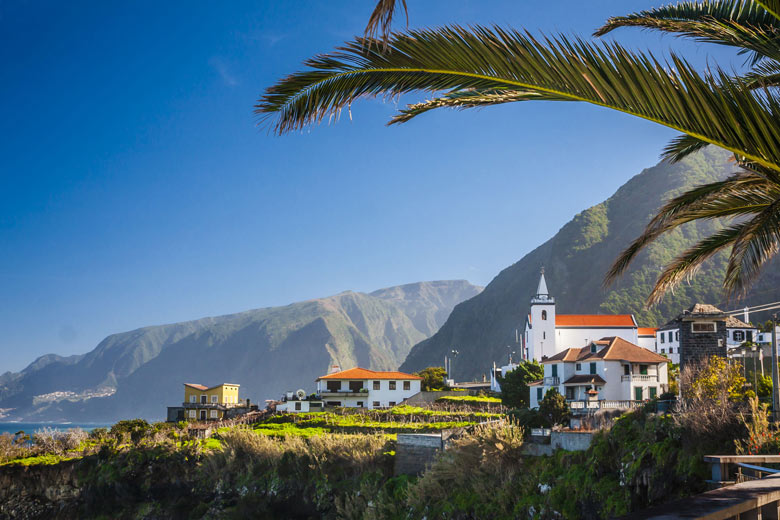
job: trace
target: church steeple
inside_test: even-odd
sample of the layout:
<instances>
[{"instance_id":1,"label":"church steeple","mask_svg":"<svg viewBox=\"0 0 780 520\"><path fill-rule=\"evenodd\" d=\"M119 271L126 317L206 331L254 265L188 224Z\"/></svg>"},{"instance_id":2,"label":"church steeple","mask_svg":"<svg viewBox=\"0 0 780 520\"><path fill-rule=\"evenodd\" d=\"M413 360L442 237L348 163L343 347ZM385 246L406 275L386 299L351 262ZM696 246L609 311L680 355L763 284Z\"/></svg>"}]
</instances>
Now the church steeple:
<instances>
[{"instance_id":1,"label":"church steeple","mask_svg":"<svg viewBox=\"0 0 780 520\"><path fill-rule=\"evenodd\" d=\"M544 302L545 303L550 303L554 302L554 298L549 295L547 286L544 274L544 267L541 267L540 277L536 293L532 300L532 304Z\"/></svg>"}]
</instances>

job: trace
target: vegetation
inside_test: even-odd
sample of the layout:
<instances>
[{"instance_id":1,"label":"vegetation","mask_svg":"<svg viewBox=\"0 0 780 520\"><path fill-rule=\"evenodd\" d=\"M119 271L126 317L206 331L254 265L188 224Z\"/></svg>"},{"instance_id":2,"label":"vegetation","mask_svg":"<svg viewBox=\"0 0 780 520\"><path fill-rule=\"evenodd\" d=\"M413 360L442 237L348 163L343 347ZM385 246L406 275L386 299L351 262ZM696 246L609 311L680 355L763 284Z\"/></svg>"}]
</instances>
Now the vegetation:
<instances>
[{"instance_id":1,"label":"vegetation","mask_svg":"<svg viewBox=\"0 0 780 520\"><path fill-rule=\"evenodd\" d=\"M521 408L530 406L530 391L528 384L543 378L544 374L543 366L535 360L521 362L514 370L498 380L501 387L501 400L504 405L509 408Z\"/></svg>"},{"instance_id":2,"label":"vegetation","mask_svg":"<svg viewBox=\"0 0 780 520\"><path fill-rule=\"evenodd\" d=\"M487 396L475 396L466 395L462 396L444 396L437 399L436 402L445 403L466 403L489 404L498 404L503 402L500 398Z\"/></svg>"},{"instance_id":3,"label":"vegetation","mask_svg":"<svg viewBox=\"0 0 780 520\"><path fill-rule=\"evenodd\" d=\"M600 36L622 26L639 26L734 47L751 55L752 68L746 77L736 77L715 65L703 75L673 52L665 63L648 54L628 50L616 43L592 43L562 36L537 39L525 32L501 28L453 26L393 33L379 46L369 38L357 38L332 53L308 59L306 71L291 74L269 88L255 107L259 115L274 118L274 129L281 134L330 118L362 97L425 91L439 97L405 107L390 123L402 123L433 109L444 107L470 108L530 100L586 102L642 118L682 132L665 150L666 159L677 160L711 143L731 152L742 170L723 182L697 187L669 201L612 267L606 279L615 280L648 243L686 223L710 219L737 218L730 225L700 241L671 261L654 285L648 301L657 303L666 292L697 272L703 262L720 251L730 255L723 285L730 292L744 291L753 282L767 261L777 252L780 187L780 102L774 89L780 82L780 45L774 35L780 23L780 10L768 10L766 0L712 0L680 4L611 19L595 33ZM380 2L381 12L392 13L393 0Z\"/></svg>"},{"instance_id":4,"label":"vegetation","mask_svg":"<svg viewBox=\"0 0 780 520\"><path fill-rule=\"evenodd\" d=\"M447 373L444 367L428 367L415 374L423 378L421 385L422 391L428 391L443 390L447 388L444 382L447 375Z\"/></svg>"}]
</instances>

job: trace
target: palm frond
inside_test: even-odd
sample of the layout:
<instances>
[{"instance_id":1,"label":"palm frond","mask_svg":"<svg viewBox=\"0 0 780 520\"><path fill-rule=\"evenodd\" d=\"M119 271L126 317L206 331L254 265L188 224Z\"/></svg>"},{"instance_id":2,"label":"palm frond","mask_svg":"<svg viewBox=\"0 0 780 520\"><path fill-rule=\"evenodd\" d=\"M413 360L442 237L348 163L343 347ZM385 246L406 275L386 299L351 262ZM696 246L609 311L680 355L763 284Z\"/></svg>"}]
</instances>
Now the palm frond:
<instances>
[{"instance_id":1,"label":"palm frond","mask_svg":"<svg viewBox=\"0 0 780 520\"><path fill-rule=\"evenodd\" d=\"M561 100L557 96L540 92L516 90L480 90L471 89L452 92L440 97L409 105L390 120L388 124L396 124L405 122L425 112L438 108L446 107L463 109L502 104L512 102L534 100Z\"/></svg>"},{"instance_id":2,"label":"palm frond","mask_svg":"<svg viewBox=\"0 0 780 520\"><path fill-rule=\"evenodd\" d=\"M647 305L658 304L666 293L672 291L681 283L694 276L703 263L717 253L732 246L742 227L738 225L725 228L702 240L676 258L666 267L657 280L647 300Z\"/></svg>"},{"instance_id":3,"label":"palm frond","mask_svg":"<svg viewBox=\"0 0 780 520\"><path fill-rule=\"evenodd\" d=\"M388 42L396 9L399 3L402 5L406 18L407 27L409 22L406 0L379 0L369 19L368 23L365 30L365 36L368 42L374 41L379 36L385 49Z\"/></svg>"},{"instance_id":4,"label":"palm frond","mask_svg":"<svg viewBox=\"0 0 780 520\"><path fill-rule=\"evenodd\" d=\"M688 222L704 219L715 219L751 216L764 210L780 198L780 184L768 179L764 175L753 172L740 172L723 181L701 185L693 188L667 202L650 221L641 235L630 244L618 257L605 275L605 285L612 283L623 274L642 249L665 233Z\"/></svg>"},{"instance_id":5,"label":"palm frond","mask_svg":"<svg viewBox=\"0 0 780 520\"><path fill-rule=\"evenodd\" d=\"M780 62L768 60L754 66L751 71L744 76L744 80L747 87L752 89L759 88L770 88L780 86Z\"/></svg>"},{"instance_id":6,"label":"palm frond","mask_svg":"<svg viewBox=\"0 0 780 520\"><path fill-rule=\"evenodd\" d=\"M753 52L751 63L755 64L762 56L780 60L780 46L777 39L780 34L780 22L762 6L753 0L707 0L700 2L686 1L675 4L642 11L625 16L612 17L593 34L602 36L620 27L630 26L656 30L693 38L698 41L738 47L740 53Z\"/></svg>"},{"instance_id":7,"label":"palm frond","mask_svg":"<svg viewBox=\"0 0 780 520\"><path fill-rule=\"evenodd\" d=\"M756 0L756 3L760 5L768 12L778 20L780 20L780 0Z\"/></svg>"},{"instance_id":8,"label":"palm frond","mask_svg":"<svg viewBox=\"0 0 780 520\"><path fill-rule=\"evenodd\" d=\"M689 155L698 151L709 145L709 143L698 138L685 134L672 139L662 152L662 158L671 162L678 162Z\"/></svg>"},{"instance_id":9,"label":"palm frond","mask_svg":"<svg viewBox=\"0 0 780 520\"><path fill-rule=\"evenodd\" d=\"M780 244L780 197L751 219L740 226L740 232L734 240L734 245L727 268L724 285L730 295L744 293L760 273L762 268L778 251Z\"/></svg>"},{"instance_id":10,"label":"palm frond","mask_svg":"<svg viewBox=\"0 0 780 520\"><path fill-rule=\"evenodd\" d=\"M702 77L684 60L672 54L669 63L661 63L651 55L631 52L614 43L593 44L561 37L538 41L529 34L497 28L474 27L470 29L455 26L441 29L411 31L393 35L388 43L391 52L366 49L361 37L332 53L307 60L308 70L292 74L268 89L255 107L256 114L275 118L274 130L281 134L318 122L362 97L391 96L413 91L512 90L531 91L564 100L585 102L619 111L661 124L744 156L751 161L780 171L780 105L773 95L748 92L741 81L719 71Z\"/></svg>"}]
</instances>

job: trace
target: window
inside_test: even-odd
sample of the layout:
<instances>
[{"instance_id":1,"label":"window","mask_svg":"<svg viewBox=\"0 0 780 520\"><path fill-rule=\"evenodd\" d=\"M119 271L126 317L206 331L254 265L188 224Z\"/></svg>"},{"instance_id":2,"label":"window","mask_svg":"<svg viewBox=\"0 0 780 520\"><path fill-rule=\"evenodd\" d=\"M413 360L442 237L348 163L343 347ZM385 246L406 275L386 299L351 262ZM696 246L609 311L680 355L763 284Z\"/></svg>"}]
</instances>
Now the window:
<instances>
[{"instance_id":1,"label":"window","mask_svg":"<svg viewBox=\"0 0 780 520\"><path fill-rule=\"evenodd\" d=\"M357 407L361 408L364 407L364 403L362 401L358 401L357 403Z\"/></svg>"},{"instance_id":2,"label":"window","mask_svg":"<svg viewBox=\"0 0 780 520\"><path fill-rule=\"evenodd\" d=\"M546 333L547 332L543 331L543 339L546 339Z\"/></svg>"},{"instance_id":3,"label":"window","mask_svg":"<svg viewBox=\"0 0 780 520\"><path fill-rule=\"evenodd\" d=\"M542 320L547 320L547 312L546 310L542 310L541 317Z\"/></svg>"},{"instance_id":4,"label":"window","mask_svg":"<svg viewBox=\"0 0 780 520\"><path fill-rule=\"evenodd\" d=\"M380 381L373 381L373 390L380 390Z\"/></svg>"},{"instance_id":5,"label":"window","mask_svg":"<svg viewBox=\"0 0 780 520\"><path fill-rule=\"evenodd\" d=\"M581 370L581 363L576 363L575 370L577 371Z\"/></svg>"},{"instance_id":6,"label":"window","mask_svg":"<svg viewBox=\"0 0 780 520\"><path fill-rule=\"evenodd\" d=\"M596 373L596 364L597 363L594 362L590 363L590 373L591 375L595 375Z\"/></svg>"},{"instance_id":7,"label":"window","mask_svg":"<svg viewBox=\"0 0 780 520\"><path fill-rule=\"evenodd\" d=\"M200 400L201 404L207 404L207 396L205 395L201 395L201 399Z\"/></svg>"},{"instance_id":8,"label":"window","mask_svg":"<svg viewBox=\"0 0 780 520\"><path fill-rule=\"evenodd\" d=\"M692 322L692 333L707 333L716 332L716 322Z\"/></svg>"},{"instance_id":9,"label":"window","mask_svg":"<svg viewBox=\"0 0 780 520\"><path fill-rule=\"evenodd\" d=\"M651 399L655 399L657 394L657 388L655 387L649 387L649 398Z\"/></svg>"},{"instance_id":10,"label":"window","mask_svg":"<svg viewBox=\"0 0 780 520\"><path fill-rule=\"evenodd\" d=\"M553 364L552 366L551 364L552 376L553 377L557 377L558 375L558 366L557 364Z\"/></svg>"},{"instance_id":11,"label":"window","mask_svg":"<svg viewBox=\"0 0 780 520\"><path fill-rule=\"evenodd\" d=\"M378 401L373 401L372 405L375 409L376 408L380 407L380 402Z\"/></svg>"},{"instance_id":12,"label":"window","mask_svg":"<svg viewBox=\"0 0 780 520\"><path fill-rule=\"evenodd\" d=\"M341 387L341 382L339 381L327 381L326 386L327 384L327 390L330 392L336 392L340 391Z\"/></svg>"},{"instance_id":13,"label":"window","mask_svg":"<svg viewBox=\"0 0 780 520\"><path fill-rule=\"evenodd\" d=\"M665 354L665 349L662 348L661 351L662 354Z\"/></svg>"},{"instance_id":14,"label":"window","mask_svg":"<svg viewBox=\"0 0 780 520\"><path fill-rule=\"evenodd\" d=\"M197 403L197 396L195 395L191 395L190 398L190 403Z\"/></svg>"},{"instance_id":15,"label":"window","mask_svg":"<svg viewBox=\"0 0 780 520\"><path fill-rule=\"evenodd\" d=\"M679 341L679 331L675 331L675 341Z\"/></svg>"},{"instance_id":16,"label":"window","mask_svg":"<svg viewBox=\"0 0 780 520\"><path fill-rule=\"evenodd\" d=\"M349 388L350 392L356 393L360 391L363 387L363 382L361 381L349 381Z\"/></svg>"},{"instance_id":17,"label":"window","mask_svg":"<svg viewBox=\"0 0 780 520\"><path fill-rule=\"evenodd\" d=\"M626 365L628 364L624 365L623 364L624 370L624 375L630 375L631 373L631 369L630 365Z\"/></svg>"},{"instance_id":18,"label":"window","mask_svg":"<svg viewBox=\"0 0 780 520\"><path fill-rule=\"evenodd\" d=\"M669 349L669 354L673 354L673 349L671 346Z\"/></svg>"},{"instance_id":19,"label":"window","mask_svg":"<svg viewBox=\"0 0 780 520\"><path fill-rule=\"evenodd\" d=\"M218 402L218 395L211 395L211 403L213 404L217 404Z\"/></svg>"},{"instance_id":20,"label":"window","mask_svg":"<svg viewBox=\"0 0 780 520\"><path fill-rule=\"evenodd\" d=\"M392 401L390 401L389 404L390 407L392 407L396 405L396 402Z\"/></svg>"},{"instance_id":21,"label":"window","mask_svg":"<svg viewBox=\"0 0 780 520\"><path fill-rule=\"evenodd\" d=\"M590 352L593 353L595 353L597 349L595 342L594 344L591 344Z\"/></svg>"},{"instance_id":22,"label":"window","mask_svg":"<svg viewBox=\"0 0 780 520\"><path fill-rule=\"evenodd\" d=\"M396 381L389 381L389 390L396 390Z\"/></svg>"},{"instance_id":23,"label":"window","mask_svg":"<svg viewBox=\"0 0 780 520\"><path fill-rule=\"evenodd\" d=\"M403 390L407 390L407 391L411 389L411 382L409 381L403 381Z\"/></svg>"},{"instance_id":24,"label":"window","mask_svg":"<svg viewBox=\"0 0 780 520\"><path fill-rule=\"evenodd\" d=\"M661 343L665 343L665 334L662 332L660 335L660 341Z\"/></svg>"},{"instance_id":25,"label":"window","mask_svg":"<svg viewBox=\"0 0 780 520\"><path fill-rule=\"evenodd\" d=\"M733 333L733 337L734 341L741 342L745 340L745 335L744 331L739 330L735 330Z\"/></svg>"},{"instance_id":26,"label":"window","mask_svg":"<svg viewBox=\"0 0 780 520\"><path fill-rule=\"evenodd\" d=\"M322 403L320 402L311 402L309 406L310 406L310 410L312 408L320 408L322 407Z\"/></svg>"},{"instance_id":27,"label":"window","mask_svg":"<svg viewBox=\"0 0 780 520\"><path fill-rule=\"evenodd\" d=\"M211 411L210 409L210 418L212 419L216 419L217 417L217 410L212 409Z\"/></svg>"},{"instance_id":28,"label":"window","mask_svg":"<svg viewBox=\"0 0 780 520\"><path fill-rule=\"evenodd\" d=\"M328 406L339 407L341 406L341 402L339 401L327 401L326 404Z\"/></svg>"},{"instance_id":29,"label":"window","mask_svg":"<svg viewBox=\"0 0 780 520\"><path fill-rule=\"evenodd\" d=\"M753 331L747 331L747 341L753 342Z\"/></svg>"},{"instance_id":30,"label":"window","mask_svg":"<svg viewBox=\"0 0 780 520\"><path fill-rule=\"evenodd\" d=\"M196 410L192 409L188 411L189 418L195 419L196 417Z\"/></svg>"},{"instance_id":31,"label":"window","mask_svg":"<svg viewBox=\"0 0 780 520\"><path fill-rule=\"evenodd\" d=\"M639 368L641 376L642 375L647 375L648 373L648 366L646 365L641 365L641 363Z\"/></svg>"},{"instance_id":32,"label":"window","mask_svg":"<svg viewBox=\"0 0 780 520\"><path fill-rule=\"evenodd\" d=\"M300 401L296 401L294 407L296 411L300 411L302 408L302 404Z\"/></svg>"},{"instance_id":33,"label":"window","mask_svg":"<svg viewBox=\"0 0 780 520\"><path fill-rule=\"evenodd\" d=\"M571 400L575 399L574 398L574 392L575 388L573 387L566 387L566 399Z\"/></svg>"},{"instance_id":34,"label":"window","mask_svg":"<svg viewBox=\"0 0 780 520\"><path fill-rule=\"evenodd\" d=\"M543 390L540 386L537 390L536 395L537 393L537 400L538 402L542 400L543 398L542 394Z\"/></svg>"}]
</instances>

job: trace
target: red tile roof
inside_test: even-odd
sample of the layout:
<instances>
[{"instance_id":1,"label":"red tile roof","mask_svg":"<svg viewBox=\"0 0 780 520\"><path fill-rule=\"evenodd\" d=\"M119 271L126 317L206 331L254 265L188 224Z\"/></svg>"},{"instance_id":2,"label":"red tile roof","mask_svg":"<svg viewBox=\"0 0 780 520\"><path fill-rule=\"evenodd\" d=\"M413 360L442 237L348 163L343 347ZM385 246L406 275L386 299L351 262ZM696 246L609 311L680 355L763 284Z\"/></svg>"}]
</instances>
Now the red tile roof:
<instances>
[{"instance_id":1,"label":"red tile roof","mask_svg":"<svg viewBox=\"0 0 780 520\"><path fill-rule=\"evenodd\" d=\"M595 352L591 352L590 346L579 348L570 348L542 361L542 363L548 363L562 361L566 362L605 359L603 360L613 360L624 361L634 363L654 363L669 362L669 359L647 349L638 346L618 337L610 337L594 342L598 345L607 345Z\"/></svg>"},{"instance_id":2,"label":"red tile roof","mask_svg":"<svg viewBox=\"0 0 780 520\"><path fill-rule=\"evenodd\" d=\"M656 331L657 333L658 328L644 327L639 327L638 330L638 335L641 336L655 336Z\"/></svg>"},{"instance_id":3,"label":"red tile roof","mask_svg":"<svg viewBox=\"0 0 780 520\"><path fill-rule=\"evenodd\" d=\"M556 316L555 323L556 327L605 327L609 328L616 327L628 327L633 328L637 326L632 314L617 315L564 315L560 314Z\"/></svg>"},{"instance_id":4,"label":"red tile roof","mask_svg":"<svg viewBox=\"0 0 780 520\"><path fill-rule=\"evenodd\" d=\"M347 379L356 380L391 379L422 380L419 376L396 371L376 371L357 367L319 377L316 381L327 379L336 379L343 380Z\"/></svg>"}]
</instances>

